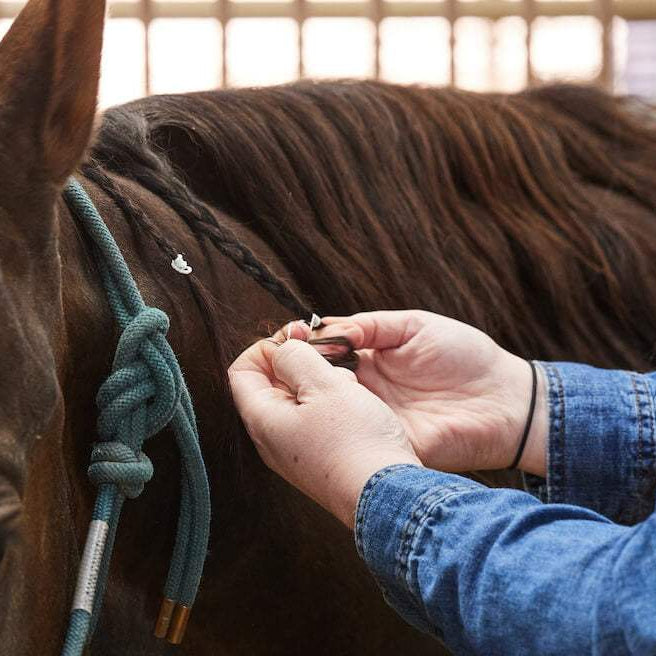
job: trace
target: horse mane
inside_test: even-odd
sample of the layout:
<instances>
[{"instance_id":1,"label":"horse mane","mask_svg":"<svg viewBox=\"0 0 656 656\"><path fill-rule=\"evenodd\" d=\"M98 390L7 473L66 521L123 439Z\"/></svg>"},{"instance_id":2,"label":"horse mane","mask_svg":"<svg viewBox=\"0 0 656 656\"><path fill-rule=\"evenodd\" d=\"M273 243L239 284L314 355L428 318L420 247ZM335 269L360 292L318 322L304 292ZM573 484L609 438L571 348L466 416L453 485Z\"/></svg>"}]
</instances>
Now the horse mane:
<instances>
[{"instance_id":1,"label":"horse mane","mask_svg":"<svg viewBox=\"0 0 656 656\"><path fill-rule=\"evenodd\" d=\"M656 128L648 107L586 87L552 86L513 95L476 94L454 89L403 87L375 82L297 83L286 86L151 97L106 112L84 172L110 194L130 221L151 236L168 256L175 257L175 248L164 239L155 219L126 199L111 173L137 182L172 206L201 244L211 244L256 279L297 315L306 316L311 307L321 313L339 314L377 308L419 307L459 318L488 332L504 346L526 357L579 360L603 366L645 369L653 364L656 327ZM209 209L222 210L266 241L294 277L302 298L271 273ZM210 292L195 282L197 303L207 304ZM208 330L220 331L208 315Z\"/></svg>"}]
</instances>

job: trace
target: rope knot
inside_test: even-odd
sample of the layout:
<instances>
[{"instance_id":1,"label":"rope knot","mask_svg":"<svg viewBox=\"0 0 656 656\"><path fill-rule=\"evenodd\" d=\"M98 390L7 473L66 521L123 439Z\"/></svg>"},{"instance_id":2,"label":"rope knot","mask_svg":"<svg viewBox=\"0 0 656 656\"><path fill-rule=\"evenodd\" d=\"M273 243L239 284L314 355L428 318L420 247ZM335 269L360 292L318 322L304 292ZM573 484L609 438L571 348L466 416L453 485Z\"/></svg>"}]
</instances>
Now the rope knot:
<instances>
[{"instance_id":1,"label":"rope knot","mask_svg":"<svg viewBox=\"0 0 656 656\"><path fill-rule=\"evenodd\" d=\"M144 485L153 477L153 467L151 461L143 452L136 453L122 442L98 442L94 444L91 456L91 464L88 470L88 476L95 485L108 484L115 484L123 496L130 499L138 497L144 489Z\"/></svg>"},{"instance_id":2,"label":"rope knot","mask_svg":"<svg viewBox=\"0 0 656 656\"><path fill-rule=\"evenodd\" d=\"M99 390L97 400L100 410L98 430L103 441L119 440L131 444L140 444L166 426L174 415L180 399L182 381L175 357L166 339L169 323L167 315L159 309L146 307L129 320L119 340L111 374Z\"/></svg>"},{"instance_id":3,"label":"rope knot","mask_svg":"<svg viewBox=\"0 0 656 656\"><path fill-rule=\"evenodd\" d=\"M169 328L169 318L165 313L157 308L145 307L127 322L117 346L115 358L115 368L118 362L127 363L138 358L141 347L148 341L166 336Z\"/></svg>"}]
</instances>

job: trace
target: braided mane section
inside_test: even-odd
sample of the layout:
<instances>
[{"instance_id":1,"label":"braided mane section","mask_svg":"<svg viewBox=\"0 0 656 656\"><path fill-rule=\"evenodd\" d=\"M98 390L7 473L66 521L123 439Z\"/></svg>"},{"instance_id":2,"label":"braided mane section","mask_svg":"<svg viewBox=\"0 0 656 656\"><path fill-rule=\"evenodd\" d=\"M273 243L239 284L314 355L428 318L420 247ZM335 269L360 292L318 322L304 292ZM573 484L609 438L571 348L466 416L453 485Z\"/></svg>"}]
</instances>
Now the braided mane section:
<instances>
[{"instance_id":1,"label":"braided mane section","mask_svg":"<svg viewBox=\"0 0 656 656\"><path fill-rule=\"evenodd\" d=\"M174 258L178 250L169 243L159 230L155 221L133 202L108 173L113 173L136 182L168 204L183 220L194 236L200 241L205 238L242 271L275 297L278 302L299 317L309 317L312 313L308 304L296 294L286 282L278 276L247 247L239 239L229 227L218 223L206 203L199 199L178 176L163 154L152 149L149 144L147 126L142 117L133 114L126 120L121 121L121 135L108 131L102 147L96 149L90 162L82 167L83 174L98 185L116 204L128 219L136 223L151 236L160 249L170 258ZM135 133L126 135L123 130L128 126Z\"/></svg>"}]
</instances>

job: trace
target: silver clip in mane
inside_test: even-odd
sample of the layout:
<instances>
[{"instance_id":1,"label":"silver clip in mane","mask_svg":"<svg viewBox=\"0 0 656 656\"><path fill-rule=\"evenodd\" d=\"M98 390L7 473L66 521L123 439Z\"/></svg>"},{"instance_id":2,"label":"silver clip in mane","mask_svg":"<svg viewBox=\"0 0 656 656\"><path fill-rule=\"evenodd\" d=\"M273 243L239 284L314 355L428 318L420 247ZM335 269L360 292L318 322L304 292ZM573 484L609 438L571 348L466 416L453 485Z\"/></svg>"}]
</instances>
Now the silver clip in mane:
<instances>
[{"instance_id":1,"label":"silver clip in mane","mask_svg":"<svg viewBox=\"0 0 656 656\"><path fill-rule=\"evenodd\" d=\"M319 327L320 326L322 321L321 319L317 314L313 313L310 321L309 326L310 330L312 331Z\"/></svg>"}]
</instances>

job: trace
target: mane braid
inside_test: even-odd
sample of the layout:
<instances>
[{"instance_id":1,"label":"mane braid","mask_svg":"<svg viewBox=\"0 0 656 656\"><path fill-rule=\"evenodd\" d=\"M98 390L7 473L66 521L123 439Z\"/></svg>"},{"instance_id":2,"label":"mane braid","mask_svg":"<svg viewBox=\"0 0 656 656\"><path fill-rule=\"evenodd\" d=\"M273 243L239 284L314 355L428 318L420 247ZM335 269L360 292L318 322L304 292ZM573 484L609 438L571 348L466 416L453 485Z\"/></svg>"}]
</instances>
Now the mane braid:
<instances>
[{"instance_id":1,"label":"mane braid","mask_svg":"<svg viewBox=\"0 0 656 656\"><path fill-rule=\"evenodd\" d=\"M120 124L122 130L127 124L137 133L133 135L114 135L107 129L112 123L106 119L102 130L102 149L95 149L90 162L82 166L83 174L98 185L115 202L125 215L149 234L167 257L175 257L177 251L161 234L152 220L138 207L130 201L103 169L137 183L158 197L179 215L200 243L207 239L225 256L229 258L236 266L274 296L278 302L299 317L309 317L312 313L309 304L303 300L279 277L256 256L227 226L219 224L207 205L191 192L162 154L154 152L149 142L147 126L137 115L130 114ZM110 116L120 113L120 108L113 111Z\"/></svg>"},{"instance_id":2,"label":"mane braid","mask_svg":"<svg viewBox=\"0 0 656 656\"><path fill-rule=\"evenodd\" d=\"M117 183L98 166L94 167L87 165L83 167L84 175L100 187L116 204L126 218L137 222L141 228L145 230L163 252L172 258L177 254L175 248L168 242L148 216L140 207L131 201L126 193L120 189ZM201 314L217 362L221 362L220 350L216 332L213 328L211 320L211 312L207 311L212 305L211 296L199 280L193 277L187 277L188 281L197 305L202 309ZM358 356L354 351L353 346L347 338L341 337L334 338L310 339L308 343L319 345L327 344L340 346L343 350L335 354L329 353L324 355L327 361L336 366L343 367L353 370L357 369ZM310 311L300 307L301 315L309 316Z\"/></svg>"},{"instance_id":3,"label":"mane braid","mask_svg":"<svg viewBox=\"0 0 656 656\"><path fill-rule=\"evenodd\" d=\"M99 167L87 166L83 166L83 172L86 177L100 187L112 200L127 219L135 223L149 235L167 258L173 259L177 254L176 249L165 239L156 226L142 209L131 201L126 193L120 189L116 182ZM212 296L197 278L189 276L187 280L196 304L202 310L200 313L217 363L221 362L221 351L216 332L211 321L212 312L210 311L214 304Z\"/></svg>"},{"instance_id":4,"label":"mane braid","mask_svg":"<svg viewBox=\"0 0 656 656\"><path fill-rule=\"evenodd\" d=\"M99 166L83 165L82 170L85 177L93 182L105 192L119 208L125 217L135 221L146 231L165 254L172 259L176 257L177 251L161 234L156 226L139 206L132 202L127 194L123 191L119 187L105 171Z\"/></svg>"}]
</instances>

